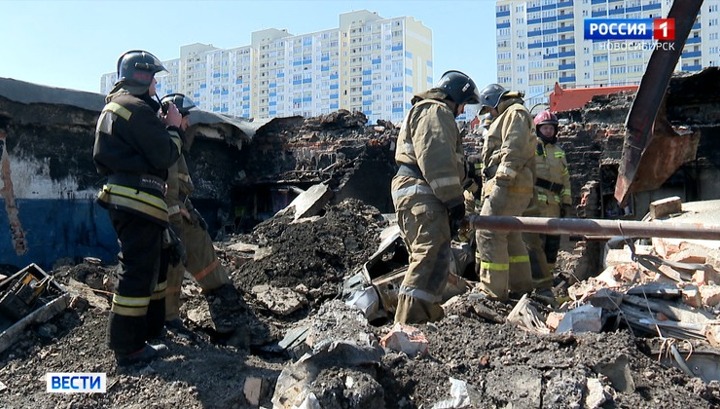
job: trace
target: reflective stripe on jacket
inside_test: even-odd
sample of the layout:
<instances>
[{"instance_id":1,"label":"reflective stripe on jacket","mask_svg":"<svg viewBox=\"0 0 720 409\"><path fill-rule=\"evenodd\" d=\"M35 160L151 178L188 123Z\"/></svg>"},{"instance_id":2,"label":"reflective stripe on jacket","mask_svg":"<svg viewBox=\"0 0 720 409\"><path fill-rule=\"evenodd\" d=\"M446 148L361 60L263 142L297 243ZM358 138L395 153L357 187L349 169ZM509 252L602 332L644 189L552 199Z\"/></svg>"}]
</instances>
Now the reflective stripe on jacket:
<instances>
[{"instance_id":1,"label":"reflective stripe on jacket","mask_svg":"<svg viewBox=\"0 0 720 409\"><path fill-rule=\"evenodd\" d=\"M485 179L488 183L484 187L487 196L495 185L494 181L497 176L511 180L511 185L515 188L528 188L532 190L535 178L534 174L536 138L531 116L519 99L511 99L506 101L502 101L500 105L501 113L492 123L485 138L482 154L482 160Z\"/></svg>"},{"instance_id":2,"label":"reflective stripe on jacket","mask_svg":"<svg viewBox=\"0 0 720 409\"><path fill-rule=\"evenodd\" d=\"M165 198L169 208L173 208L175 205L178 208L185 208L185 200L192 192L194 188L189 173L186 161L183 155L181 155L177 162L168 169L167 192Z\"/></svg>"},{"instance_id":3,"label":"reflective stripe on jacket","mask_svg":"<svg viewBox=\"0 0 720 409\"><path fill-rule=\"evenodd\" d=\"M565 153L561 148L554 144L545 144L538 137L538 143L536 151L536 178L543 179L555 184L563 185L562 190L558 193L553 192L548 189L535 185L538 195L538 200L543 201L548 204L572 204L570 178Z\"/></svg>"},{"instance_id":4,"label":"reflective stripe on jacket","mask_svg":"<svg viewBox=\"0 0 720 409\"><path fill-rule=\"evenodd\" d=\"M460 133L456 124L454 112L446 102L434 98L439 96L431 91L422 95L423 99L415 104L407 115L399 132L395 158L398 165L407 165L420 170L422 179L403 176L396 176L392 189L393 198L397 208L403 208L413 196L422 195L433 196L448 207L463 203L463 193L462 182L465 176L464 155Z\"/></svg>"},{"instance_id":5,"label":"reflective stripe on jacket","mask_svg":"<svg viewBox=\"0 0 720 409\"><path fill-rule=\"evenodd\" d=\"M172 128L168 129L156 115L155 105L159 106L147 96L138 97L130 94L122 88L106 97L107 102L101 113L97 123L93 151L93 159L99 174L108 176L109 180L98 194L98 203L104 206L128 211L145 217L164 226L168 226L168 217L167 206L163 200L167 170L180 156L182 144L179 133ZM148 186L145 182L153 182L153 186ZM122 178L120 183L113 178Z\"/></svg>"}]
</instances>

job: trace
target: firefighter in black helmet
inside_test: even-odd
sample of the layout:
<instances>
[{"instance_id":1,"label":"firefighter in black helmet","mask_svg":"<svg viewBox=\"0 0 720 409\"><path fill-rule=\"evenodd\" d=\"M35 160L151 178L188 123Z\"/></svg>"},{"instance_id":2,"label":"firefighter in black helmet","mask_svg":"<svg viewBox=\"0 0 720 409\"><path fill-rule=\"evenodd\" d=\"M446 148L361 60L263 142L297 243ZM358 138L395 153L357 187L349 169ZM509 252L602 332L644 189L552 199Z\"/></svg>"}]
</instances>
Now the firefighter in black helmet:
<instances>
[{"instance_id":1,"label":"firefighter in black helmet","mask_svg":"<svg viewBox=\"0 0 720 409\"><path fill-rule=\"evenodd\" d=\"M228 302L231 297L236 299L240 296L232 284L226 271L216 255L211 238L207 230L207 225L200 214L194 207L189 197L195 189L183 154L169 170L168 189L165 200L168 206L170 223L184 244L186 252L186 264L169 265L167 276L167 285L165 320L166 327L174 332L189 333L179 316L180 293L185 270L189 271L205 294L216 294ZM191 113L197 109L193 101L182 93L168 94L160 100L163 106L176 105L183 117L181 128L183 132L187 131ZM229 332L235 328L223 328L215 321L215 329L219 332ZM211 315L214 315L214 305L210 303Z\"/></svg>"},{"instance_id":2,"label":"firefighter in black helmet","mask_svg":"<svg viewBox=\"0 0 720 409\"><path fill-rule=\"evenodd\" d=\"M164 345L151 345L146 342L159 336L163 328L165 300L165 277L169 255L162 244L171 242L167 206L164 199L168 169L180 156L182 145L180 135L181 115L176 107L172 106L164 114L160 114L160 104L157 99L155 73L166 69L154 55L142 50L132 50L121 55L117 63L118 81L106 98L106 103L97 122L93 152L93 158L97 171L108 179L96 198L99 204L107 209L120 244L120 270L108 322L108 343L115 356L119 366L152 360L164 349Z\"/></svg>"},{"instance_id":3,"label":"firefighter in black helmet","mask_svg":"<svg viewBox=\"0 0 720 409\"><path fill-rule=\"evenodd\" d=\"M447 71L435 87L414 97L411 101L413 105L403 122L398 137L395 159L399 169L392 181L391 190L399 226L410 255L410 265L399 290L395 322L408 324L439 320L444 314L440 303L453 261L450 245L452 236L457 233L465 213L463 186L465 176L464 153L460 134L455 118L463 112L466 104L475 104L480 101L474 81L460 71Z\"/></svg>"}]
</instances>

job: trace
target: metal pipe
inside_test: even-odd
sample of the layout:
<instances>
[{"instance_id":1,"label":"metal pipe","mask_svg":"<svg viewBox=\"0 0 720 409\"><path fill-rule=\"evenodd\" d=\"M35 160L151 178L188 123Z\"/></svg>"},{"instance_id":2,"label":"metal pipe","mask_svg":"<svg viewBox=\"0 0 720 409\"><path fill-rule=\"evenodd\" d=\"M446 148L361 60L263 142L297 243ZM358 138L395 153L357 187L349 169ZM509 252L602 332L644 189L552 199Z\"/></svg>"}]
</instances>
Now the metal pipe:
<instances>
[{"instance_id":1,"label":"metal pipe","mask_svg":"<svg viewBox=\"0 0 720 409\"><path fill-rule=\"evenodd\" d=\"M470 228L477 229L499 231L518 231L548 234L583 235L594 236L657 237L714 240L720 240L720 226L700 223L674 223L662 221L655 221L651 222L618 220L593 219L553 218L527 217L499 216L468 215L466 219Z\"/></svg>"}]
</instances>

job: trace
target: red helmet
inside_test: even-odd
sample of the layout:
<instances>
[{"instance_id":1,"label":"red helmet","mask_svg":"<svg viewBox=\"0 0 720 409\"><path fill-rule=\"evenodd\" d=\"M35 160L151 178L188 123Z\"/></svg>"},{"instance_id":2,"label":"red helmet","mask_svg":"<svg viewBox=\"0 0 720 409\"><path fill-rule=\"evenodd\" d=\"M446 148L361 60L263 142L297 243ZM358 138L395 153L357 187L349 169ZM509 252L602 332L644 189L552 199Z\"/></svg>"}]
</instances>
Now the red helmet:
<instances>
[{"instance_id":1,"label":"red helmet","mask_svg":"<svg viewBox=\"0 0 720 409\"><path fill-rule=\"evenodd\" d=\"M557 127L559 123L557 116L548 110L544 110L536 115L534 119L534 123L537 128L541 125L548 124L553 125Z\"/></svg>"},{"instance_id":2,"label":"red helmet","mask_svg":"<svg viewBox=\"0 0 720 409\"><path fill-rule=\"evenodd\" d=\"M557 141L558 128L559 122L557 116L548 110L544 110L536 115L533 121L535 126L536 134L541 139L546 143L555 144ZM551 136L546 135L542 133L540 129L542 125L551 125L553 128L553 132Z\"/></svg>"}]
</instances>

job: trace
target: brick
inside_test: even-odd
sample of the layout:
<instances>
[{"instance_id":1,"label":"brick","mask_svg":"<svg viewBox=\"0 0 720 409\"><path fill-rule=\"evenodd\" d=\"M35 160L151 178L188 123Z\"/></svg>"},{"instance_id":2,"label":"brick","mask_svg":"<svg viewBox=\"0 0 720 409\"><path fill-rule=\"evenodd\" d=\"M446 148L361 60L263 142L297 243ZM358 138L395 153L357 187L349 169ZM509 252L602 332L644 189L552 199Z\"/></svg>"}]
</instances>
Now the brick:
<instances>
[{"instance_id":1,"label":"brick","mask_svg":"<svg viewBox=\"0 0 720 409\"><path fill-rule=\"evenodd\" d=\"M428 355L428 341L423 333L417 328L399 323L396 323L389 333L382 337L380 341L380 345L388 349L398 352L403 352L412 357L419 355Z\"/></svg>"},{"instance_id":2,"label":"brick","mask_svg":"<svg viewBox=\"0 0 720 409\"><path fill-rule=\"evenodd\" d=\"M689 285L682 289L682 298L684 303L692 307L697 308L702 308L702 299L698 287L693 285Z\"/></svg>"},{"instance_id":3,"label":"brick","mask_svg":"<svg viewBox=\"0 0 720 409\"><path fill-rule=\"evenodd\" d=\"M692 282L701 285L705 285L720 284L720 279L718 271L709 265L706 270L698 270L693 274L692 278Z\"/></svg>"},{"instance_id":4,"label":"brick","mask_svg":"<svg viewBox=\"0 0 720 409\"><path fill-rule=\"evenodd\" d=\"M720 304L720 286L714 285L704 285L700 286L699 290L703 305L710 307L713 307Z\"/></svg>"},{"instance_id":5,"label":"brick","mask_svg":"<svg viewBox=\"0 0 720 409\"><path fill-rule=\"evenodd\" d=\"M676 253L672 254L668 257L669 260L678 262L700 264L705 264L707 257L707 250L699 246L688 248L682 248L682 242L681 245L681 250Z\"/></svg>"},{"instance_id":6,"label":"brick","mask_svg":"<svg viewBox=\"0 0 720 409\"><path fill-rule=\"evenodd\" d=\"M682 203L681 199L677 196L667 198L658 200L650 203L649 210L650 216L654 219L660 218L676 213L682 213Z\"/></svg>"},{"instance_id":7,"label":"brick","mask_svg":"<svg viewBox=\"0 0 720 409\"><path fill-rule=\"evenodd\" d=\"M547 317L546 322L547 327L554 331L556 330L559 324L562 320L565 314L564 313L554 312L550 312Z\"/></svg>"}]
</instances>

